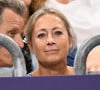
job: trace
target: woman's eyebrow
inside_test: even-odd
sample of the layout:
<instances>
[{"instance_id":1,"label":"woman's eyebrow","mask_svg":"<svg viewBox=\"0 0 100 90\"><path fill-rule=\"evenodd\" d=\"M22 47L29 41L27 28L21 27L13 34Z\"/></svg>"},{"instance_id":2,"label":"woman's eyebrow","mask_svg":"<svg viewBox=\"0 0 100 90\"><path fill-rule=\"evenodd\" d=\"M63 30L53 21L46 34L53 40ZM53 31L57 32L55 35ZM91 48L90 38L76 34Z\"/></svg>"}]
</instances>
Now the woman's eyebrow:
<instances>
[{"instance_id":1,"label":"woman's eyebrow","mask_svg":"<svg viewBox=\"0 0 100 90\"><path fill-rule=\"evenodd\" d=\"M61 29L61 27L57 27L57 26L53 28L52 29L52 30L59 29Z\"/></svg>"},{"instance_id":2,"label":"woman's eyebrow","mask_svg":"<svg viewBox=\"0 0 100 90\"><path fill-rule=\"evenodd\" d=\"M46 28L44 27L40 27L42 28L37 28L37 30L42 31L46 31Z\"/></svg>"}]
</instances>

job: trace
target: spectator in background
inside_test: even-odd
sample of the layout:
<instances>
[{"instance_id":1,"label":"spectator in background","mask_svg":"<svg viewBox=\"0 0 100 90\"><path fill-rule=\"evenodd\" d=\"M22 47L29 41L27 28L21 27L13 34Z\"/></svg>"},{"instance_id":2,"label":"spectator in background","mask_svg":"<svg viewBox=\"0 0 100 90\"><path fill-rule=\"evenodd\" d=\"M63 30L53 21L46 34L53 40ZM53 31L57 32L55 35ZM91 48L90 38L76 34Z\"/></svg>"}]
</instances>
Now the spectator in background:
<instances>
[{"instance_id":1,"label":"spectator in background","mask_svg":"<svg viewBox=\"0 0 100 90\"><path fill-rule=\"evenodd\" d=\"M35 11L43 6L44 6L44 5L47 0L32 0L30 6L30 10L32 15Z\"/></svg>"},{"instance_id":2,"label":"spectator in background","mask_svg":"<svg viewBox=\"0 0 100 90\"><path fill-rule=\"evenodd\" d=\"M25 20L27 23L28 18L29 20L30 14L30 5L32 0L23 0L21 1L25 1L24 2L27 7L27 12L25 16Z\"/></svg>"},{"instance_id":3,"label":"spectator in background","mask_svg":"<svg viewBox=\"0 0 100 90\"><path fill-rule=\"evenodd\" d=\"M61 13L56 10L52 8L48 8L44 7L35 12L30 18L27 24L26 23L25 31L25 35L28 43L30 43L33 52L36 56L39 64L39 68L38 68L30 74L28 75L31 76L51 76L68 75L73 75L73 68L69 66L66 65L67 61L66 58L68 55L69 50L71 50L73 45L73 37L72 35L73 31L71 31L71 29L70 25L65 17Z\"/></svg>"}]
</instances>

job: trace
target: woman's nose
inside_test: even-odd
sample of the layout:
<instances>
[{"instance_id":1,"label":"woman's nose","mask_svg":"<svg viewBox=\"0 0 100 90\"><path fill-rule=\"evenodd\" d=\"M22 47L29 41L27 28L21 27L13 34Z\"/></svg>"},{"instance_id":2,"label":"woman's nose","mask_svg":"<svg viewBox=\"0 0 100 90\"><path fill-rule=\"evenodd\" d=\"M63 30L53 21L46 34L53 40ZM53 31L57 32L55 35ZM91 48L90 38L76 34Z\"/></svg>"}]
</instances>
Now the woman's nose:
<instances>
[{"instance_id":1,"label":"woman's nose","mask_svg":"<svg viewBox=\"0 0 100 90\"><path fill-rule=\"evenodd\" d=\"M48 35L47 41L47 45L51 45L55 44L55 42L54 38L50 35L49 37Z\"/></svg>"}]
</instances>

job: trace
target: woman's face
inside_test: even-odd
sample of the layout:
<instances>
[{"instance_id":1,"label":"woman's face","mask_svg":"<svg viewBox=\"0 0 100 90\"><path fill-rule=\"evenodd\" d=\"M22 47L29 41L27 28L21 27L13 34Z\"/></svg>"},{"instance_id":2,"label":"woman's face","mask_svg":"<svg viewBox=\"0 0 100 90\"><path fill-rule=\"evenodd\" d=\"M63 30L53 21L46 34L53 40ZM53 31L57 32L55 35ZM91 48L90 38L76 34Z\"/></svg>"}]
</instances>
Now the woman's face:
<instances>
[{"instance_id":1,"label":"woman's face","mask_svg":"<svg viewBox=\"0 0 100 90\"><path fill-rule=\"evenodd\" d=\"M36 21L34 29L32 33L32 44L33 48L32 46L34 52L36 55L40 63L43 64L49 65L58 63L59 62L64 61L65 63L66 59L67 56L68 52L68 51L71 46L72 43L71 38L72 37L69 37L63 21L58 17L52 14L47 14L42 16Z\"/></svg>"}]
</instances>

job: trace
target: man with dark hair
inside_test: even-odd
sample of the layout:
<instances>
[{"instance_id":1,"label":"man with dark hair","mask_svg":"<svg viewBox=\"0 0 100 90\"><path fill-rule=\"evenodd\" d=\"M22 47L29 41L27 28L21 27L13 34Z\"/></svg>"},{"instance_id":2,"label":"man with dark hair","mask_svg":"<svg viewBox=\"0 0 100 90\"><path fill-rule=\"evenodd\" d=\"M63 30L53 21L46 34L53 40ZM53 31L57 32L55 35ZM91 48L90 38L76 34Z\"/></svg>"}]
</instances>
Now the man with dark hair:
<instances>
[{"instance_id":1,"label":"man with dark hair","mask_svg":"<svg viewBox=\"0 0 100 90\"><path fill-rule=\"evenodd\" d=\"M0 0L0 33L4 34L12 38L18 45L21 49L24 48L23 38L21 37L23 37L23 33L25 22L25 15L27 11L27 9L23 1L21 0ZM13 66L11 55L9 53L5 48L1 47L0 50L0 67L8 67Z\"/></svg>"}]
</instances>

